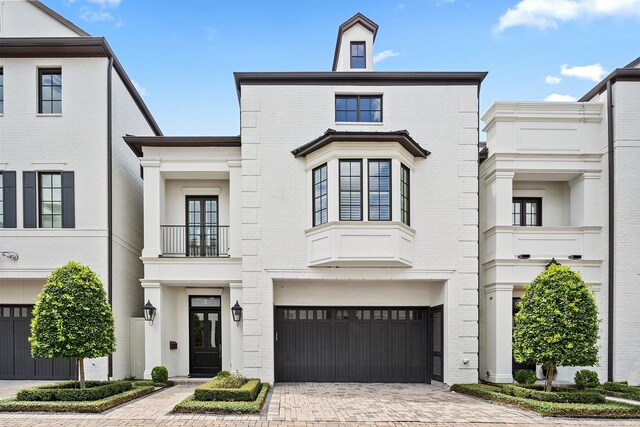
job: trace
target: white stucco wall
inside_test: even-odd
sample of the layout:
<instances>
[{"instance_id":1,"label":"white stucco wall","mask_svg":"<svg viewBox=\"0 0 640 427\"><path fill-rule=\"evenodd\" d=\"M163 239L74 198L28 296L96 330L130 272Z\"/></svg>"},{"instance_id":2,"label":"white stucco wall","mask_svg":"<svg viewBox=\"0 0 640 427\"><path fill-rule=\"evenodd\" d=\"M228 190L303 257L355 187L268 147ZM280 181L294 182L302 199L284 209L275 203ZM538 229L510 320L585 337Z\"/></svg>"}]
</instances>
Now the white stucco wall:
<instances>
[{"instance_id":1,"label":"white stucco wall","mask_svg":"<svg viewBox=\"0 0 640 427\"><path fill-rule=\"evenodd\" d=\"M7 249L17 252L21 258L15 262L4 258L0 259L0 288L16 286L7 280L22 279L44 279L54 269L72 260L89 265L106 284L107 274L106 162L106 95L107 59L101 58L1 58L0 62L4 75L4 113L0 120L0 169L16 171L17 229L0 229L0 241L12 242ZM74 171L75 185L75 229L23 229L23 171ZM62 114L53 116L37 115L37 67L60 67L62 71ZM87 363L87 376L91 378L106 378L106 358Z\"/></svg>"},{"instance_id":2,"label":"white stucco wall","mask_svg":"<svg viewBox=\"0 0 640 427\"><path fill-rule=\"evenodd\" d=\"M131 356L131 317L142 317L143 291L138 282L143 275L142 263L140 259L143 245L143 185L138 158L125 143L122 138L125 134L146 135L153 135L153 131L136 104L116 71L112 69L112 152L113 166L112 170L113 200L112 214L113 218L113 278L112 283L113 307L116 325L117 349L113 356L113 378L124 378L132 375L130 364Z\"/></svg>"},{"instance_id":3,"label":"white stucco wall","mask_svg":"<svg viewBox=\"0 0 640 427\"><path fill-rule=\"evenodd\" d=\"M69 37L78 36L78 34L65 26L62 25L54 19L41 11L26 0L6 0L0 2L0 37Z\"/></svg>"},{"instance_id":4,"label":"white stucco wall","mask_svg":"<svg viewBox=\"0 0 640 427\"><path fill-rule=\"evenodd\" d=\"M242 174L244 341L244 374L273 381L273 326L274 282L295 279L386 281L429 280L445 282L445 381L449 383L477 381L477 88L473 86L293 86L244 86L241 91ZM384 131L408 129L414 139L433 153L426 159L416 159L413 181L411 209L421 214L411 223L416 231L414 245L415 261L412 268L363 269L353 268L308 268L305 232L311 214L307 207L312 192L306 183L305 160L293 158L291 150L320 136L327 128L356 131ZM334 95L345 93L382 93L384 98L384 124L339 124L334 121ZM389 299L388 305L399 305L404 299ZM335 299L331 305L341 305L343 300ZM466 366L463 359L471 360Z\"/></svg>"},{"instance_id":5,"label":"white stucco wall","mask_svg":"<svg viewBox=\"0 0 640 427\"><path fill-rule=\"evenodd\" d=\"M603 168L603 148L601 143L604 107L601 103L505 103L495 103L483 117L487 124L489 155L480 168L481 297L480 312L482 333L480 378L500 382L511 382L511 298L522 295L525 285L541 272L552 257L580 272L587 283L593 286L601 317L606 316L606 250L606 191L606 172ZM542 227L512 227L511 198L518 197L542 197ZM601 327L601 366L596 368L602 380L606 376L606 342L603 338L607 328ZM572 381L577 368L559 368L557 380ZM579 261L567 259L574 252L584 257ZM515 259L521 253L531 254L530 260Z\"/></svg>"},{"instance_id":6,"label":"white stucco wall","mask_svg":"<svg viewBox=\"0 0 640 427\"><path fill-rule=\"evenodd\" d=\"M614 380L627 380L633 384L640 384L640 360L637 355L640 344L640 337L637 332L640 328L640 318L637 314L637 308L640 304L640 264L634 254L640 253L640 122L640 82L617 81L613 86L615 175L615 214L615 277L614 300Z\"/></svg>"}]
</instances>

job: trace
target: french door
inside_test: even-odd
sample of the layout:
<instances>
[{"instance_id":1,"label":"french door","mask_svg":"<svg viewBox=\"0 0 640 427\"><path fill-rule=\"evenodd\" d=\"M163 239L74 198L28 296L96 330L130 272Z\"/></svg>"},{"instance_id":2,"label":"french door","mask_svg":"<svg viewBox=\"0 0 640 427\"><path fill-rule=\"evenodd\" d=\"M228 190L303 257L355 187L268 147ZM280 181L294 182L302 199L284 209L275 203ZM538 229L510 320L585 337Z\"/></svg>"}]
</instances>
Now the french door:
<instances>
[{"instance_id":1,"label":"french door","mask_svg":"<svg viewBox=\"0 0 640 427\"><path fill-rule=\"evenodd\" d=\"M189 344L190 366L190 376L215 376L221 369L221 304L220 297L213 296L209 297L191 296L189 302L190 306L189 311L190 318L189 323L190 335Z\"/></svg>"},{"instance_id":2,"label":"french door","mask_svg":"<svg viewBox=\"0 0 640 427\"><path fill-rule=\"evenodd\" d=\"M204 257L214 257L219 256L218 197L212 196L199 197L190 196L186 198L186 205L187 231L186 236L187 256Z\"/></svg>"}]
</instances>

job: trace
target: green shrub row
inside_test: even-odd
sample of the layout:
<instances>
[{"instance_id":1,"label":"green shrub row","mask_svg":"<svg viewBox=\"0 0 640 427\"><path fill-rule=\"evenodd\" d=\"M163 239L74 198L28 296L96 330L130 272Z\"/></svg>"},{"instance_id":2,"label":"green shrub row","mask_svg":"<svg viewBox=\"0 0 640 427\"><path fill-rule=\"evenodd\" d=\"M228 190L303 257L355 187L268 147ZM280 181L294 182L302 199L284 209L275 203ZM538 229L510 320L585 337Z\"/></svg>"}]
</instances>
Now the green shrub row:
<instances>
[{"instance_id":1,"label":"green shrub row","mask_svg":"<svg viewBox=\"0 0 640 427\"><path fill-rule=\"evenodd\" d=\"M640 401L640 387L634 386L630 386L625 383L621 383L607 382L602 385L600 391L608 396L623 398Z\"/></svg>"},{"instance_id":2,"label":"green shrub row","mask_svg":"<svg viewBox=\"0 0 640 427\"><path fill-rule=\"evenodd\" d=\"M503 385L502 388L503 393L516 397L538 400L539 401L561 403L579 403L588 404L605 403L605 398L600 393L593 391L570 391L548 392L535 390L512 385Z\"/></svg>"},{"instance_id":3,"label":"green shrub row","mask_svg":"<svg viewBox=\"0 0 640 427\"><path fill-rule=\"evenodd\" d=\"M142 386L116 395L110 396L100 400L91 401L20 401L13 399L0 400L0 412L67 412L90 413L97 413L105 411L121 404L151 393L155 390L154 387Z\"/></svg>"},{"instance_id":4,"label":"green shrub row","mask_svg":"<svg viewBox=\"0 0 640 427\"><path fill-rule=\"evenodd\" d=\"M104 382L100 385L92 384L92 386L84 389L74 388L64 388L65 384L58 384L33 387L20 390L17 394L17 401L94 401L125 392L132 389L132 383L129 381L114 381L112 382Z\"/></svg>"},{"instance_id":5,"label":"green shrub row","mask_svg":"<svg viewBox=\"0 0 640 427\"><path fill-rule=\"evenodd\" d=\"M207 413L230 414L251 414L260 413L267 395L269 389L269 385L265 383L261 385L260 390L255 400L251 401L197 401L193 395L180 402L174 407L173 412L180 413Z\"/></svg>"},{"instance_id":6,"label":"green shrub row","mask_svg":"<svg viewBox=\"0 0 640 427\"><path fill-rule=\"evenodd\" d=\"M215 379L196 388L194 395L195 400L202 401L254 401L261 390L261 382L257 379L253 379L249 380L239 388L220 388L220 381Z\"/></svg>"},{"instance_id":7,"label":"green shrub row","mask_svg":"<svg viewBox=\"0 0 640 427\"><path fill-rule=\"evenodd\" d=\"M456 384L451 387L451 390L457 392L509 405L518 407L522 409L532 410L542 415L547 416L583 417L606 418L635 418L640 417L640 406L614 402L594 404L567 403L545 402L512 396L500 392L501 388L496 386L481 384Z\"/></svg>"}]
</instances>

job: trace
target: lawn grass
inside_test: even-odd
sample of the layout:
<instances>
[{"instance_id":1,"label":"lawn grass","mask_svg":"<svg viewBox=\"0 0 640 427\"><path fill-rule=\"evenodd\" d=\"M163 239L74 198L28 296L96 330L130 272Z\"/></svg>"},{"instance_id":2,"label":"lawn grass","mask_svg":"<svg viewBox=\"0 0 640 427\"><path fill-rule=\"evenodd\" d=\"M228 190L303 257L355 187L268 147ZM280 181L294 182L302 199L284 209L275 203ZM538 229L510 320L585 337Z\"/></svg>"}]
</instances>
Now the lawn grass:
<instances>
[{"instance_id":1,"label":"lawn grass","mask_svg":"<svg viewBox=\"0 0 640 427\"><path fill-rule=\"evenodd\" d=\"M18 401L16 398L0 400L0 412L67 412L90 413L99 413L115 407L119 405L151 393L155 391L155 387L142 385L143 386L137 386L130 390L98 400L90 401Z\"/></svg>"},{"instance_id":2,"label":"lawn grass","mask_svg":"<svg viewBox=\"0 0 640 427\"><path fill-rule=\"evenodd\" d=\"M533 411L545 416L583 417L598 418L640 418L640 406L614 402L598 403L562 403L541 401L528 398L517 397L504 393L501 386L485 384L456 384L451 387L451 391L453 391L520 408Z\"/></svg>"},{"instance_id":3,"label":"lawn grass","mask_svg":"<svg viewBox=\"0 0 640 427\"><path fill-rule=\"evenodd\" d=\"M263 383L256 399L252 401L204 401L196 400L194 395L190 396L176 405L172 410L176 413L204 413L227 414L255 414L260 413L266 398L269 388L269 384Z\"/></svg>"}]
</instances>

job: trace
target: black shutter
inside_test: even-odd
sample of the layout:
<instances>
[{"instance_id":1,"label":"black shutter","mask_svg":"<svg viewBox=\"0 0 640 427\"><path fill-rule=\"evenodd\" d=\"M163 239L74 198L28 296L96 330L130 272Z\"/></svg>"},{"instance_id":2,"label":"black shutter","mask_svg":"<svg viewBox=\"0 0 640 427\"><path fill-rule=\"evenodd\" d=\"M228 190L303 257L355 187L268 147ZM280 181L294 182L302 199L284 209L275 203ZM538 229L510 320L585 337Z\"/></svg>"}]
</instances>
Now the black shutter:
<instances>
[{"instance_id":1,"label":"black shutter","mask_svg":"<svg viewBox=\"0 0 640 427\"><path fill-rule=\"evenodd\" d=\"M62 196L62 228L75 228L75 210L74 187L74 171L61 172Z\"/></svg>"},{"instance_id":2,"label":"black shutter","mask_svg":"<svg viewBox=\"0 0 640 427\"><path fill-rule=\"evenodd\" d=\"M24 228L37 228L37 199L36 195L37 191L36 172L30 171L23 171L23 222Z\"/></svg>"},{"instance_id":3,"label":"black shutter","mask_svg":"<svg viewBox=\"0 0 640 427\"><path fill-rule=\"evenodd\" d=\"M3 228L17 228L16 213L16 171L2 171L3 185Z\"/></svg>"}]
</instances>

